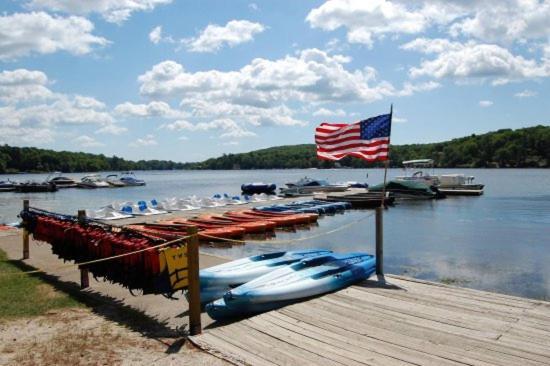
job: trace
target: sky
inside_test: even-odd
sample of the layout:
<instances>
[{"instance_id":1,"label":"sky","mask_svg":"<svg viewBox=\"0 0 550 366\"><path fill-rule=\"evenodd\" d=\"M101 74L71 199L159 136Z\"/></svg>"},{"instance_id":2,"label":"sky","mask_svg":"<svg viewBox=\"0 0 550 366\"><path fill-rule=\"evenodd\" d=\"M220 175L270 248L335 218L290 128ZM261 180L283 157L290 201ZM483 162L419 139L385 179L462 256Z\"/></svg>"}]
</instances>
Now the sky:
<instances>
[{"instance_id":1,"label":"sky","mask_svg":"<svg viewBox=\"0 0 550 366\"><path fill-rule=\"evenodd\" d=\"M550 0L393 0L271 1L95 0L2 0L0 7L0 144L117 155L129 159L166 159L185 162L280 145L313 143L314 127L322 122L352 122L389 112L393 103L392 144L433 142L505 128L519 128L550 123Z\"/></svg>"}]
</instances>

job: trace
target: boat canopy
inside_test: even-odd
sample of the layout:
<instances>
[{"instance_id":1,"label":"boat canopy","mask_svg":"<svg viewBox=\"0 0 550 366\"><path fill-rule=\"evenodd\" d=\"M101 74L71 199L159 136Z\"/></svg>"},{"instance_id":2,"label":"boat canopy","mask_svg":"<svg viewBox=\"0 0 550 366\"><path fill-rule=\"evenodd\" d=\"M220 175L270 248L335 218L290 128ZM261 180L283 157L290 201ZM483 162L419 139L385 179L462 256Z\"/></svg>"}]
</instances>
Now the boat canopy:
<instances>
[{"instance_id":1,"label":"boat canopy","mask_svg":"<svg viewBox=\"0 0 550 366\"><path fill-rule=\"evenodd\" d=\"M417 160L413 160L403 161L402 164L407 167L422 166L433 166L434 162L434 160L432 159L415 159Z\"/></svg>"}]
</instances>

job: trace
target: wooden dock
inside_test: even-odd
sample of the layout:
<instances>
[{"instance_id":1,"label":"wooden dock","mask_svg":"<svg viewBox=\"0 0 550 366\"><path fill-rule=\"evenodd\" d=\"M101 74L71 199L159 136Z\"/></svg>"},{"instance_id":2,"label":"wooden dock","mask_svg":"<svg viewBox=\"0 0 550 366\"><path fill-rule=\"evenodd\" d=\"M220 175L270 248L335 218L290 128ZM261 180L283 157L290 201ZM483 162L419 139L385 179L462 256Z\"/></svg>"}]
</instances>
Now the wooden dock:
<instances>
[{"instance_id":1,"label":"wooden dock","mask_svg":"<svg viewBox=\"0 0 550 366\"><path fill-rule=\"evenodd\" d=\"M205 351L238 365L508 365L513 366L550 365L550 303L479 291L454 287L397 276L386 276L385 282L370 280L337 292L229 324L209 327L200 335L191 337L191 341Z\"/></svg>"}]
</instances>

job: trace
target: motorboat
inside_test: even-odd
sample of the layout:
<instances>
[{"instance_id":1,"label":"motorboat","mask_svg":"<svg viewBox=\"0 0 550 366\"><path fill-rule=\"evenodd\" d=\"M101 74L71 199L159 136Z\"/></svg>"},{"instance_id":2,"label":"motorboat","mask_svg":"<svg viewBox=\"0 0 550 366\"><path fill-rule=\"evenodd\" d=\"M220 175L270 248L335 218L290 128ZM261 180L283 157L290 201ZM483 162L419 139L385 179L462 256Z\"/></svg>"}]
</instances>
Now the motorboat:
<instances>
[{"instance_id":1,"label":"motorboat","mask_svg":"<svg viewBox=\"0 0 550 366\"><path fill-rule=\"evenodd\" d=\"M99 188L106 188L110 187L109 183L98 174L93 174L95 175L91 175L83 177L80 182L77 183L77 187L82 188L92 189Z\"/></svg>"},{"instance_id":2,"label":"motorboat","mask_svg":"<svg viewBox=\"0 0 550 366\"><path fill-rule=\"evenodd\" d=\"M395 180L404 181L413 181L422 182L432 187L436 187L439 192L449 195L479 195L483 194L484 184L479 184L473 183L475 176L467 176L463 174L446 174L436 175L433 173L434 169L434 159L418 159L416 160L403 161L403 165L405 169L406 175L395 177ZM407 173L412 169L413 173L409 174ZM431 169L431 174L425 171Z\"/></svg>"},{"instance_id":3,"label":"motorboat","mask_svg":"<svg viewBox=\"0 0 550 366\"><path fill-rule=\"evenodd\" d=\"M405 175L395 177L395 180L404 181L413 181L422 182L430 186L439 186L439 178L433 174L434 164L434 159L417 159L415 160L402 161L405 171ZM431 169L432 174L426 171Z\"/></svg>"},{"instance_id":4,"label":"motorboat","mask_svg":"<svg viewBox=\"0 0 550 366\"><path fill-rule=\"evenodd\" d=\"M143 180L136 178L134 173L129 171L127 172L123 172L121 175L120 181L126 185L127 186L143 186L147 183Z\"/></svg>"},{"instance_id":5,"label":"motorboat","mask_svg":"<svg viewBox=\"0 0 550 366\"><path fill-rule=\"evenodd\" d=\"M46 179L48 183L49 182L54 183L57 187L58 188L69 188L76 187L77 183L74 179L63 176L61 172L55 172L51 174L56 176L52 177L54 178L50 178L51 175Z\"/></svg>"},{"instance_id":6,"label":"motorboat","mask_svg":"<svg viewBox=\"0 0 550 366\"><path fill-rule=\"evenodd\" d=\"M281 188L280 193L286 196L293 196L310 195L316 192L340 192L348 190L348 186L344 184L331 184L325 180L321 180L310 178L306 176L295 182L286 183L287 188Z\"/></svg>"},{"instance_id":7,"label":"motorboat","mask_svg":"<svg viewBox=\"0 0 550 366\"><path fill-rule=\"evenodd\" d=\"M54 192L58 190L56 184L51 182L44 182L29 181L25 182L14 184L14 191L24 193L41 192Z\"/></svg>"},{"instance_id":8,"label":"motorboat","mask_svg":"<svg viewBox=\"0 0 550 366\"><path fill-rule=\"evenodd\" d=\"M401 180L395 179L386 183L384 189L384 184L379 184L369 188L369 192L382 192L380 191L391 192L395 197L395 199L414 200L419 200L443 198L446 197L434 186L428 185L428 183L422 181L408 180Z\"/></svg>"},{"instance_id":9,"label":"motorboat","mask_svg":"<svg viewBox=\"0 0 550 366\"><path fill-rule=\"evenodd\" d=\"M117 174L110 174L112 175L107 175L105 179L108 184L112 187L124 187L127 185L119 179Z\"/></svg>"},{"instance_id":10,"label":"motorboat","mask_svg":"<svg viewBox=\"0 0 550 366\"><path fill-rule=\"evenodd\" d=\"M274 194L274 193L276 189L276 185L273 183L253 182L255 183L246 183L241 185L241 190L243 194L247 194L248 195L265 193L266 194Z\"/></svg>"},{"instance_id":11,"label":"motorboat","mask_svg":"<svg viewBox=\"0 0 550 366\"><path fill-rule=\"evenodd\" d=\"M4 192L13 191L15 190L15 183L11 181L9 179L5 181L0 181L0 192Z\"/></svg>"}]
</instances>

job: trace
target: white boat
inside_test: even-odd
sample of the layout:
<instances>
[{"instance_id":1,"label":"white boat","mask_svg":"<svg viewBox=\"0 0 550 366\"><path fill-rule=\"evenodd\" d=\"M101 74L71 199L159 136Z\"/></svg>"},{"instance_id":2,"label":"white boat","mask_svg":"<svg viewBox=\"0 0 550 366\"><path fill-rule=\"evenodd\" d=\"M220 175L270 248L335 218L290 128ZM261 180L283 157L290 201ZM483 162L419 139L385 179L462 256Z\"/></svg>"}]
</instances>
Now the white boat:
<instances>
[{"instance_id":1,"label":"white boat","mask_svg":"<svg viewBox=\"0 0 550 366\"><path fill-rule=\"evenodd\" d=\"M126 184L120 180L116 174L110 174L112 175L107 175L105 180L110 186L115 187L122 187L126 186Z\"/></svg>"},{"instance_id":2,"label":"white boat","mask_svg":"<svg viewBox=\"0 0 550 366\"><path fill-rule=\"evenodd\" d=\"M102 178L99 174L93 174L95 175L91 175L83 177L80 182L76 183L79 188L86 188L90 189L101 188L106 188L110 187L109 183Z\"/></svg>"},{"instance_id":3,"label":"white boat","mask_svg":"<svg viewBox=\"0 0 550 366\"><path fill-rule=\"evenodd\" d=\"M195 210L200 208L200 206L196 206L192 204L189 200L174 197L172 198L168 198L161 201L156 204L156 207L153 204L153 207L158 209L169 211L182 211Z\"/></svg>"},{"instance_id":4,"label":"white boat","mask_svg":"<svg viewBox=\"0 0 550 366\"><path fill-rule=\"evenodd\" d=\"M128 172L125 172L121 173L120 182L121 182L126 186L143 186L147 184L144 180L136 178L135 174L132 172L126 171Z\"/></svg>"},{"instance_id":5,"label":"white boat","mask_svg":"<svg viewBox=\"0 0 550 366\"><path fill-rule=\"evenodd\" d=\"M401 176L395 177L395 180L408 181L420 181L432 187L436 187L438 191L446 195L479 195L483 194L484 184L473 184L474 176L467 176L463 174L446 174L436 175L433 173L434 167L434 163L433 159L420 159L416 160L402 161L405 168L405 176ZM414 171L410 174L407 173L412 169ZM432 173L427 172L424 170L431 170Z\"/></svg>"},{"instance_id":6,"label":"white boat","mask_svg":"<svg viewBox=\"0 0 550 366\"><path fill-rule=\"evenodd\" d=\"M46 180L47 182L55 184L57 188L69 188L76 187L77 183L74 179L63 176L61 172L55 172L51 174L50 175ZM53 174L54 176L55 177L50 178Z\"/></svg>"},{"instance_id":7,"label":"white boat","mask_svg":"<svg viewBox=\"0 0 550 366\"><path fill-rule=\"evenodd\" d=\"M348 186L339 184L330 184L328 181L324 180L313 179L306 176L295 182L286 183L287 188L281 188L280 193L286 196L295 196L310 195L319 192L340 192L348 190Z\"/></svg>"}]
</instances>

